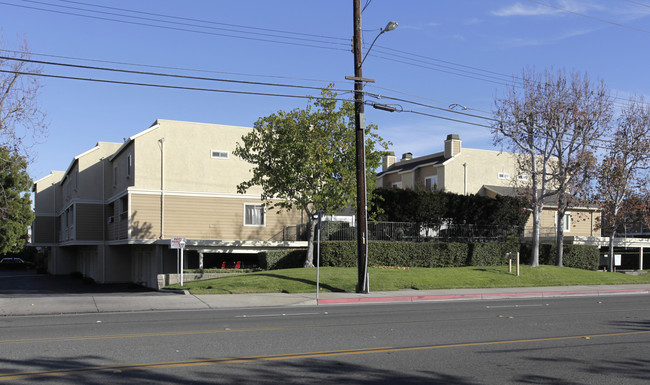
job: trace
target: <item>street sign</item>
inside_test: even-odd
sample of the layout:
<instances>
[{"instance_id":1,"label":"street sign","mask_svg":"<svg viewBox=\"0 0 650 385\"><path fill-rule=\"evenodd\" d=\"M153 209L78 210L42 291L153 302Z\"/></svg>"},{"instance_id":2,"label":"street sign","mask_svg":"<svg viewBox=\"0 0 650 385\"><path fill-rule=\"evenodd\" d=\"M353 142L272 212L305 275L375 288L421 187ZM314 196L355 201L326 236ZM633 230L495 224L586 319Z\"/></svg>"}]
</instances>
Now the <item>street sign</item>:
<instances>
[{"instance_id":1,"label":"street sign","mask_svg":"<svg viewBox=\"0 0 650 385\"><path fill-rule=\"evenodd\" d=\"M173 249L179 249L184 248L185 242L185 238L183 237L172 237L170 241L170 248Z\"/></svg>"}]
</instances>

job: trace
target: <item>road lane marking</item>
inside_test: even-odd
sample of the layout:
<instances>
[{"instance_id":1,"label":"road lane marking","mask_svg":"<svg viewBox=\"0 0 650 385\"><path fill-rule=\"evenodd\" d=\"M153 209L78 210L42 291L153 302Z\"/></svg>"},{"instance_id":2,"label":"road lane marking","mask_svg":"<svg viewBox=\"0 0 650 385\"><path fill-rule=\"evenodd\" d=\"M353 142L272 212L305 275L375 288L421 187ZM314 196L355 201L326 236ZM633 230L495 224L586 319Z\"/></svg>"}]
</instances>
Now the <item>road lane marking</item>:
<instances>
[{"instance_id":1,"label":"road lane marking","mask_svg":"<svg viewBox=\"0 0 650 385\"><path fill-rule=\"evenodd\" d=\"M440 349L486 346L541 342L575 340L579 339L590 340L594 338L614 337L649 334L650 331L637 331L633 332L627 332L556 337L546 337L527 339L493 341L405 347L384 347L340 350L255 356L205 359L201 360L160 362L125 365L101 366L89 366L84 368L64 369L41 371L31 371L0 374L0 381L21 379L33 377L45 377L64 376L72 374L77 374L107 372L119 372L129 370L140 370L215 365L270 361L330 357L348 355L353 355L400 352Z\"/></svg>"},{"instance_id":2,"label":"road lane marking","mask_svg":"<svg viewBox=\"0 0 650 385\"><path fill-rule=\"evenodd\" d=\"M285 317L296 316L319 315L326 315L329 313L325 312L324 313L318 312L311 312L309 313L287 313L265 314L258 314L248 315L244 314L244 315L235 316L235 318L251 318L272 317Z\"/></svg>"},{"instance_id":3,"label":"road lane marking","mask_svg":"<svg viewBox=\"0 0 650 385\"><path fill-rule=\"evenodd\" d=\"M241 332L276 331L340 327L379 325L424 323L447 322L469 321L478 320L489 320L495 318L492 316L481 316L483 317L460 318L449 318L410 320L369 322L310 325L284 326L260 328L247 328L233 329L227 328L215 330L184 331L152 333L121 334L115 335L82 336L64 337L51 337L5 340L0 340L0 344L46 342L95 340L129 338L163 337L170 336L180 336L210 334ZM516 314L517 318L544 317L609 313L613 313L637 311L649 311L650 309L646 308L638 309L624 309L581 312L548 313L542 314Z\"/></svg>"},{"instance_id":4,"label":"road lane marking","mask_svg":"<svg viewBox=\"0 0 650 385\"><path fill-rule=\"evenodd\" d=\"M489 309L496 308L512 308L531 307L538 307L551 306L548 304L532 304L528 305L512 305L492 306L487 306L485 307Z\"/></svg>"}]
</instances>

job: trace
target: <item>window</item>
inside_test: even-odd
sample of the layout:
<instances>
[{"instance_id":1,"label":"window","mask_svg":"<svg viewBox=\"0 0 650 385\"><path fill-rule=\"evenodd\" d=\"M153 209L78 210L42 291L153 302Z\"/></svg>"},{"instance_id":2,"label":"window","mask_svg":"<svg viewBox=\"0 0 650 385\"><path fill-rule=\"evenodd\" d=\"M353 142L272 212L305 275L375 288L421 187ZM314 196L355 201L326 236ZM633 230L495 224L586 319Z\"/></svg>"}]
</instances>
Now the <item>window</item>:
<instances>
[{"instance_id":1,"label":"window","mask_svg":"<svg viewBox=\"0 0 650 385\"><path fill-rule=\"evenodd\" d=\"M117 185L117 184L118 176L117 178L118 172L118 167L116 166L114 166L113 173L113 187L116 187Z\"/></svg>"},{"instance_id":2,"label":"window","mask_svg":"<svg viewBox=\"0 0 650 385\"><path fill-rule=\"evenodd\" d=\"M244 226L265 226L265 209L263 205L259 204L244 204Z\"/></svg>"},{"instance_id":3,"label":"window","mask_svg":"<svg viewBox=\"0 0 650 385\"><path fill-rule=\"evenodd\" d=\"M229 157L229 153L226 151L220 151L212 150L211 152L211 156L212 158L221 159L228 159Z\"/></svg>"},{"instance_id":4,"label":"window","mask_svg":"<svg viewBox=\"0 0 650 385\"><path fill-rule=\"evenodd\" d=\"M522 181L528 181L528 175L524 174L520 174L517 176L517 180Z\"/></svg>"},{"instance_id":5,"label":"window","mask_svg":"<svg viewBox=\"0 0 650 385\"><path fill-rule=\"evenodd\" d=\"M438 189L437 182L437 175L435 176L425 178L425 187L426 191L435 191Z\"/></svg>"},{"instance_id":6,"label":"window","mask_svg":"<svg viewBox=\"0 0 650 385\"><path fill-rule=\"evenodd\" d=\"M126 220L128 217L128 195L126 195L119 199L120 205L120 220Z\"/></svg>"},{"instance_id":7,"label":"window","mask_svg":"<svg viewBox=\"0 0 650 385\"><path fill-rule=\"evenodd\" d=\"M499 172L498 175L498 179L506 179L504 180L510 179L510 177L509 173L503 172Z\"/></svg>"},{"instance_id":8,"label":"window","mask_svg":"<svg viewBox=\"0 0 650 385\"><path fill-rule=\"evenodd\" d=\"M126 177L129 178L131 177L132 173L132 156L130 155L128 155L126 161Z\"/></svg>"},{"instance_id":9,"label":"window","mask_svg":"<svg viewBox=\"0 0 650 385\"><path fill-rule=\"evenodd\" d=\"M401 182L396 182L392 183L392 187L395 188L402 188L402 182L400 181Z\"/></svg>"}]
</instances>

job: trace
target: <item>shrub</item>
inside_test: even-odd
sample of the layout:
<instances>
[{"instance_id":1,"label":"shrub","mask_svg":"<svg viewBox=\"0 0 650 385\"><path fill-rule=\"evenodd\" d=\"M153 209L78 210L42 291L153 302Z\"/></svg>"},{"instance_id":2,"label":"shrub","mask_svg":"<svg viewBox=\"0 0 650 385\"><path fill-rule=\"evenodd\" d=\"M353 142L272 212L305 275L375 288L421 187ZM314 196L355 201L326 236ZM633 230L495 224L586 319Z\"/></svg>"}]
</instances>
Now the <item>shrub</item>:
<instances>
[{"instance_id":1,"label":"shrub","mask_svg":"<svg viewBox=\"0 0 650 385\"><path fill-rule=\"evenodd\" d=\"M576 268L587 270L597 270L600 257L598 246L592 246L565 244L563 248L563 266L567 267ZM539 264L546 265L556 265L557 246L553 244L541 244L539 252ZM526 244L521 246L522 254L522 263L530 263L531 259L531 244Z\"/></svg>"},{"instance_id":2,"label":"shrub","mask_svg":"<svg viewBox=\"0 0 650 385\"><path fill-rule=\"evenodd\" d=\"M464 266L467 260L468 248L467 244L451 243L420 243L396 241L392 242L370 242L368 251L369 257L368 266L431 267L451 267ZM357 266L357 254L356 241L341 241L339 242L321 242L321 266L352 267Z\"/></svg>"},{"instance_id":3,"label":"shrub","mask_svg":"<svg viewBox=\"0 0 650 385\"><path fill-rule=\"evenodd\" d=\"M357 250L355 241L329 241L327 242L321 242L320 249L320 266L346 267L357 267Z\"/></svg>"},{"instance_id":4,"label":"shrub","mask_svg":"<svg viewBox=\"0 0 650 385\"><path fill-rule=\"evenodd\" d=\"M280 250L266 251L258 253L258 261L260 268L266 270L302 267L306 256L306 249L294 249L292 250Z\"/></svg>"},{"instance_id":5,"label":"shrub","mask_svg":"<svg viewBox=\"0 0 650 385\"><path fill-rule=\"evenodd\" d=\"M498 266L507 264L506 254L519 252L520 245L516 242L507 242L503 243L475 243L470 245L470 251L467 263L468 266Z\"/></svg>"}]
</instances>

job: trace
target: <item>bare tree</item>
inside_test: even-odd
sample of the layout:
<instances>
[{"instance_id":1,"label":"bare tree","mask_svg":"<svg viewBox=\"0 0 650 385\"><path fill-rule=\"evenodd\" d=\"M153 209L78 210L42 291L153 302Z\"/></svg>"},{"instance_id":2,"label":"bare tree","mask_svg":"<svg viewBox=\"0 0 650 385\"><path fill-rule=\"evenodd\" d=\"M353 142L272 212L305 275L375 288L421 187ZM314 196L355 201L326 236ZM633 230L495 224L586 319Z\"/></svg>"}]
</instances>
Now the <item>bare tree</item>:
<instances>
[{"instance_id":1,"label":"bare tree","mask_svg":"<svg viewBox=\"0 0 650 385\"><path fill-rule=\"evenodd\" d=\"M529 176L528 195L531 205L533 220L531 266L539 266L539 252L541 215L544 205L544 199L552 195L553 191L549 188L555 174L553 159L553 152L557 145L557 138L548 135L547 128L553 124L551 113L552 105L548 102L553 100L556 92L552 74L547 71L542 74L537 73L531 69L525 69L522 73L522 79L508 88L505 97L495 99L495 113L497 120L492 129L495 143L507 146L512 152L519 154L517 165L520 173Z\"/></svg>"},{"instance_id":2,"label":"bare tree","mask_svg":"<svg viewBox=\"0 0 650 385\"><path fill-rule=\"evenodd\" d=\"M3 36L0 36L0 146L14 153L29 157L29 149L37 139L42 137L46 130L45 114L38 105L37 100L41 86L36 76L29 75L41 73L41 68L27 61L31 56L27 43L24 39L15 51L10 49Z\"/></svg>"},{"instance_id":3,"label":"bare tree","mask_svg":"<svg viewBox=\"0 0 650 385\"><path fill-rule=\"evenodd\" d=\"M547 100L548 125L546 135L556 139L553 154L556 162L553 184L557 193L556 232L557 253L556 258L557 266L563 266L563 250L566 212L578 195L586 196L585 191L590 182L595 162L594 152L597 138L608 130L612 117L612 103L607 89L602 81L592 84L586 74L581 76L574 73L568 76L562 71L558 71L552 79L554 87L551 99Z\"/></svg>"},{"instance_id":4,"label":"bare tree","mask_svg":"<svg viewBox=\"0 0 650 385\"><path fill-rule=\"evenodd\" d=\"M596 199L600 200L603 211L603 226L609 233L609 270L613 272L613 249L618 227L626 217L639 209L638 205L630 203L636 201L635 196L647 196L648 175L647 170L650 163L647 151L650 146L650 107L644 102L643 98L631 99L621 113L616 130L613 135L613 145L605 156L599 169L600 174Z\"/></svg>"},{"instance_id":5,"label":"bare tree","mask_svg":"<svg viewBox=\"0 0 650 385\"><path fill-rule=\"evenodd\" d=\"M578 193L588 185L595 159L593 155L595 141L604 129L608 128L612 118L612 105L607 89L602 81L592 84L587 75L567 74L565 70L537 72L526 68L520 82L511 86L504 98L495 100L498 122L492 127L496 142L508 145L512 151L521 154L518 164L519 172L532 177L527 187L532 206L533 222L533 232L532 265L538 265L541 214L545 198L553 196L557 201L556 239L558 244L557 265L563 266L564 219L568 208Z\"/></svg>"}]
</instances>

